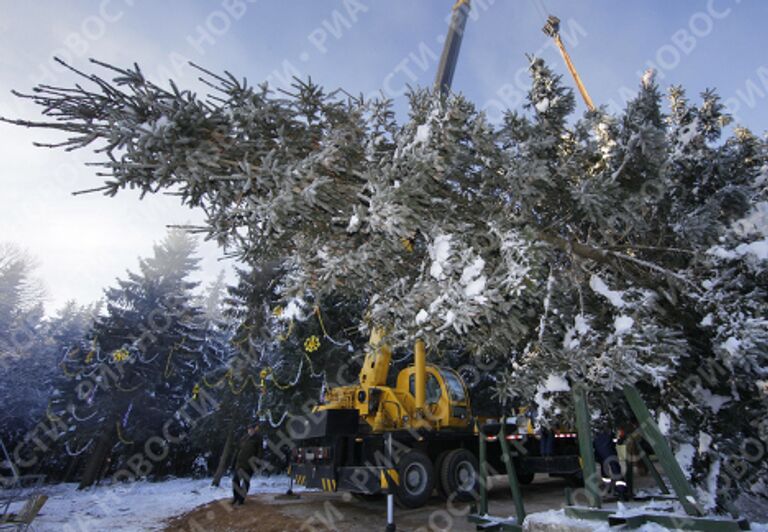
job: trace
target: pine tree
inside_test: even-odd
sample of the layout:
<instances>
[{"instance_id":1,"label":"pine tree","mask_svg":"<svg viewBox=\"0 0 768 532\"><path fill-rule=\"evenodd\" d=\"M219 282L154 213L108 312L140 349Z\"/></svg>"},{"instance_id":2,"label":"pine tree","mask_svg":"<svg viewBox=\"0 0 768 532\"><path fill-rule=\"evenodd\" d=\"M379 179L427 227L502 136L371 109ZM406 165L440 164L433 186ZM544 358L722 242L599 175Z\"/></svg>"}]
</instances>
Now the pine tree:
<instances>
[{"instance_id":1,"label":"pine tree","mask_svg":"<svg viewBox=\"0 0 768 532\"><path fill-rule=\"evenodd\" d=\"M53 405L53 412L72 423L64 443L66 451L74 456L88 449L88 457L80 487L86 487L97 480L107 459L125 457L135 448L139 448L148 438L161 434L161 426L193 394L193 385L206 368L201 347L204 341L202 311L193 305L193 290L197 284L186 279L197 266L198 259L193 257L196 246L194 239L175 229L155 248L153 257L140 260L139 273L127 272L127 279L117 279L117 285L105 291L106 313L97 319L84 341L72 347L62 363L65 377ZM171 449L171 457L184 451L177 446Z\"/></svg>"},{"instance_id":2,"label":"pine tree","mask_svg":"<svg viewBox=\"0 0 768 532\"><path fill-rule=\"evenodd\" d=\"M207 74L221 95L204 103L189 92L163 90L145 80L139 69L121 70L114 84L91 75L98 88L90 92L42 87L31 97L57 120L52 124L16 121L19 125L51 127L71 133L64 146L75 148L99 141L105 143L108 195L133 186L152 193L172 186L186 205L203 207L208 217L205 230L252 266L274 259L284 268L279 294L284 306L307 300L304 312L338 298L364 302L362 332L370 323L388 329L390 344L404 349L422 337L437 353L462 347L474 360L496 361L496 393L503 404L534 400L546 419L569 415L555 393L578 381L593 389L596 408L610 416L616 392L624 385L638 385L679 447L700 441L690 472L706 488L713 506L742 491L765 497L764 463L735 478L733 464L744 458L738 442L764 432L766 347L764 334L766 255L765 191L768 169L766 141L740 128L723 138L728 119L714 91L705 92L699 105L690 104L681 88L672 88L670 115L664 115L660 91L652 76L645 76L636 97L618 117L600 110L573 119L573 94L543 63L534 57L527 115L510 113L497 128L464 97L413 91L408 120L400 126L393 120L391 102L344 99L309 83L296 82L295 93L275 95L265 85L255 89L233 77ZM686 380L700 368L719 368L711 382L691 383ZM259 361L270 352L263 343L255 343ZM250 300L245 308L258 314L262 309ZM718 448L705 443L717 436Z\"/></svg>"}]
</instances>

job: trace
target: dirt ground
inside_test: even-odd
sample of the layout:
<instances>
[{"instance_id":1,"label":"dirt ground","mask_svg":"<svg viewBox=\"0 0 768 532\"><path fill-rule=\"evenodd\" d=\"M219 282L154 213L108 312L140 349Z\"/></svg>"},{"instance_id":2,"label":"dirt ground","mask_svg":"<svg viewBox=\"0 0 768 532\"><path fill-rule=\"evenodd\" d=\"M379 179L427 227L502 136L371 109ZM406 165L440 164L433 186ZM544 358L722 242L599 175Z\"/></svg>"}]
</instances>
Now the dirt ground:
<instances>
[{"instance_id":1,"label":"dirt ground","mask_svg":"<svg viewBox=\"0 0 768 532\"><path fill-rule=\"evenodd\" d=\"M386 502L385 498L369 501L360 501L345 493L303 492L298 499L288 499L272 494L259 494L251 495L244 506L233 508L227 500L214 501L169 521L165 530L175 532L218 532L241 531L276 532L323 532L327 531L350 532L371 532L375 530L383 530L386 523ZM468 505L464 504L449 505L435 497L427 506L414 510L395 509L397 530L426 532L436 530L475 531L474 526L467 521ZM525 506L528 513L560 508L564 503L564 491L566 484L561 480L541 476L534 483L524 487ZM507 516L515 514L514 506L504 477L495 477L490 495L489 510L492 515Z\"/></svg>"}]
</instances>

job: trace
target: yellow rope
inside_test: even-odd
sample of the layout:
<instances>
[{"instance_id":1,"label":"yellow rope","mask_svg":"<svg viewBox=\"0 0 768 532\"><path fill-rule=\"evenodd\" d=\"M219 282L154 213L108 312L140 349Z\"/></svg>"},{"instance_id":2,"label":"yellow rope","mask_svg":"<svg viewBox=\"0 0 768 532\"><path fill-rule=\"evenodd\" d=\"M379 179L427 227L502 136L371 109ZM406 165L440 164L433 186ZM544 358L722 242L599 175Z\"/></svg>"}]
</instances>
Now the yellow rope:
<instances>
[{"instance_id":1,"label":"yellow rope","mask_svg":"<svg viewBox=\"0 0 768 532\"><path fill-rule=\"evenodd\" d=\"M60 416L54 414L50 412L51 404L50 400L49 399L46 409L46 416L50 421L55 422L59 421L61 419Z\"/></svg>"},{"instance_id":2,"label":"yellow rope","mask_svg":"<svg viewBox=\"0 0 768 532\"><path fill-rule=\"evenodd\" d=\"M314 312L317 317L322 331L324 336L326 337L330 337L325 326L324 321L322 317L321 311L319 306L315 306L314 308Z\"/></svg>"},{"instance_id":3,"label":"yellow rope","mask_svg":"<svg viewBox=\"0 0 768 532\"><path fill-rule=\"evenodd\" d=\"M164 373L164 378L168 378L172 374L173 370L170 364L171 364L172 357L176 349L184 345L184 341L183 338L181 342L173 346L169 352Z\"/></svg>"},{"instance_id":4,"label":"yellow rope","mask_svg":"<svg viewBox=\"0 0 768 532\"><path fill-rule=\"evenodd\" d=\"M203 382L206 387L211 388L217 388L226 380L231 379L232 374L232 370L230 368L222 377L219 381L214 384L210 384L205 376L203 376Z\"/></svg>"},{"instance_id":5,"label":"yellow rope","mask_svg":"<svg viewBox=\"0 0 768 532\"><path fill-rule=\"evenodd\" d=\"M134 387L135 388L129 388L131 389L121 387L119 383L115 381L115 386L119 391L127 393L130 393L135 391L142 387L141 383Z\"/></svg>"},{"instance_id":6,"label":"yellow rope","mask_svg":"<svg viewBox=\"0 0 768 532\"><path fill-rule=\"evenodd\" d=\"M129 441L125 439L122 435L121 426L119 421L117 421L116 424L117 434L119 439L123 444L130 445L134 443L133 441Z\"/></svg>"},{"instance_id":7,"label":"yellow rope","mask_svg":"<svg viewBox=\"0 0 768 532\"><path fill-rule=\"evenodd\" d=\"M288 384L283 385L278 382L273 373L272 376L272 382L278 389L282 390L286 390L292 387Z\"/></svg>"},{"instance_id":8,"label":"yellow rope","mask_svg":"<svg viewBox=\"0 0 768 532\"><path fill-rule=\"evenodd\" d=\"M63 372L66 377L71 379L76 377L83 371L81 370L77 372L73 373L68 372L65 362L61 361L63 362L60 365L60 366Z\"/></svg>"},{"instance_id":9,"label":"yellow rope","mask_svg":"<svg viewBox=\"0 0 768 532\"><path fill-rule=\"evenodd\" d=\"M254 379L252 375L248 375L243 384L237 391L231 378L228 383L230 390L234 395L239 396L244 390L247 386L249 382L253 383L254 387L258 389L258 385Z\"/></svg>"},{"instance_id":10,"label":"yellow rope","mask_svg":"<svg viewBox=\"0 0 768 532\"><path fill-rule=\"evenodd\" d=\"M294 323L293 319L292 319L289 324L289 325L287 332L283 335L279 335L277 339L281 342L285 341L292 333L294 327Z\"/></svg>"},{"instance_id":11,"label":"yellow rope","mask_svg":"<svg viewBox=\"0 0 768 532\"><path fill-rule=\"evenodd\" d=\"M310 374L314 374L315 373L312 361L308 354L304 352L304 356L309 364Z\"/></svg>"}]
</instances>

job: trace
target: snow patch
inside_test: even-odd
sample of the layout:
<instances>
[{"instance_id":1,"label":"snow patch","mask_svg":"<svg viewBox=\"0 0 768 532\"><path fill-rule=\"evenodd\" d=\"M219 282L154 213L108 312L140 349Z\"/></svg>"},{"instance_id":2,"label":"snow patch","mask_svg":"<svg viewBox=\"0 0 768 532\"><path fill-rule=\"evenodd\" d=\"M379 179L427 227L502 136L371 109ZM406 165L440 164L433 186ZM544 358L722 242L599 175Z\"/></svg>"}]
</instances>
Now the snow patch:
<instances>
[{"instance_id":1,"label":"snow patch","mask_svg":"<svg viewBox=\"0 0 768 532\"><path fill-rule=\"evenodd\" d=\"M711 466L707 478L707 489L705 493L704 490L699 490L701 500L704 501L704 505L706 509L711 510L716 507L717 491L717 486L721 463L720 459L716 459Z\"/></svg>"},{"instance_id":2,"label":"snow patch","mask_svg":"<svg viewBox=\"0 0 768 532\"><path fill-rule=\"evenodd\" d=\"M726 351L732 356L738 353L741 344L740 340L733 336L730 337L724 342L719 346Z\"/></svg>"},{"instance_id":3,"label":"snow patch","mask_svg":"<svg viewBox=\"0 0 768 532\"><path fill-rule=\"evenodd\" d=\"M768 202L757 202L747 216L737 221L732 224L732 230L739 236L748 236L752 234L758 234L764 237L768 237Z\"/></svg>"},{"instance_id":4,"label":"snow patch","mask_svg":"<svg viewBox=\"0 0 768 532\"><path fill-rule=\"evenodd\" d=\"M711 313L709 313L701 320L700 325L700 326L707 327L712 325L713 323L713 317Z\"/></svg>"},{"instance_id":5,"label":"snow patch","mask_svg":"<svg viewBox=\"0 0 768 532\"><path fill-rule=\"evenodd\" d=\"M477 257L472 263L464 268L459 282L464 286L464 293L468 298L483 299L478 297L482 293L485 288L487 280L486 276L482 275L481 274L485 265L485 261L481 257Z\"/></svg>"},{"instance_id":6,"label":"snow patch","mask_svg":"<svg viewBox=\"0 0 768 532\"><path fill-rule=\"evenodd\" d=\"M466 286L479 276L482 272L485 265L485 261L481 257L477 257L472 263L464 268L460 280L461 284Z\"/></svg>"},{"instance_id":7,"label":"snow patch","mask_svg":"<svg viewBox=\"0 0 768 532\"><path fill-rule=\"evenodd\" d=\"M587 335L592 330L586 318L583 314L577 314L574 319L574 325L568 329L564 337L563 346L564 349L575 349L580 343L579 337Z\"/></svg>"},{"instance_id":8,"label":"snow patch","mask_svg":"<svg viewBox=\"0 0 768 532\"><path fill-rule=\"evenodd\" d=\"M180 478L159 482L142 481L129 483L121 483L78 490L76 482L43 486L42 490L49 498L38 517L34 520L34 529L40 532L58 532L62 530L107 530L117 532L158 531L166 529L166 519L183 514L199 506L217 500L231 498L231 479L224 477L219 488L211 486L211 478L192 479ZM290 482L287 476L254 477L251 482L251 493L283 493L288 489ZM305 491L302 486L294 486L294 491Z\"/></svg>"},{"instance_id":9,"label":"snow patch","mask_svg":"<svg viewBox=\"0 0 768 532\"><path fill-rule=\"evenodd\" d=\"M702 455L706 454L710 450L713 439L711 435L700 430L699 435L699 440L698 453Z\"/></svg>"},{"instance_id":10,"label":"snow patch","mask_svg":"<svg viewBox=\"0 0 768 532\"><path fill-rule=\"evenodd\" d=\"M581 335L586 335L591 329L588 322L586 318L583 314L580 314L575 317L574 324L574 329Z\"/></svg>"},{"instance_id":11,"label":"snow patch","mask_svg":"<svg viewBox=\"0 0 768 532\"><path fill-rule=\"evenodd\" d=\"M415 145L425 144L428 142L431 135L431 128L429 124L422 124L417 127L413 143Z\"/></svg>"},{"instance_id":12,"label":"snow patch","mask_svg":"<svg viewBox=\"0 0 768 532\"><path fill-rule=\"evenodd\" d=\"M446 275L447 263L450 256L452 235L438 235L434 240L433 244L428 246L430 257L433 261L430 270L430 275L437 280L445 279Z\"/></svg>"},{"instance_id":13,"label":"snow patch","mask_svg":"<svg viewBox=\"0 0 768 532\"><path fill-rule=\"evenodd\" d=\"M621 308L625 307L626 304L622 297L623 293L622 291L615 291L610 289L600 277L595 274L593 274L590 279L590 287L593 291L609 300L609 301L614 307Z\"/></svg>"},{"instance_id":14,"label":"snow patch","mask_svg":"<svg viewBox=\"0 0 768 532\"><path fill-rule=\"evenodd\" d=\"M664 435L668 435L670 430L671 424L671 419L668 413L664 412L660 412L658 416L658 421L657 421L660 432Z\"/></svg>"},{"instance_id":15,"label":"snow patch","mask_svg":"<svg viewBox=\"0 0 768 532\"><path fill-rule=\"evenodd\" d=\"M444 323L440 328L440 330L446 329L452 325L453 325L455 321L457 316L453 310L448 310L445 315L444 318Z\"/></svg>"},{"instance_id":16,"label":"snow patch","mask_svg":"<svg viewBox=\"0 0 768 532\"><path fill-rule=\"evenodd\" d=\"M714 414L718 413L722 406L731 401L730 397L713 394L709 389L702 388L699 393L704 404L708 406Z\"/></svg>"},{"instance_id":17,"label":"snow patch","mask_svg":"<svg viewBox=\"0 0 768 532\"><path fill-rule=\"evenodd\" d=\"M764 237L753 242L740 244L733 249L727 249L722 246L713 246L707 250L708 254L724 260L735 260L752 254L758 260L768 260L768 201L757 202L748 215L732 223L730 228L737 237L744 238L754 235Z\"/></svg>"},{"instance_id":18,"label":"snow patch","mask_svg":"<svg viewBox=\"0 0 768 532\"><path fill-rule=\"evenodd\" d=\"M543 385L543 386L547 392L563 392L571 390L570 386L566 379L564 374L562 375L550 374L547 378Z\"/></svg>"},{"instance_id":19,"label":"snow patch","mask_svg":"<svg viewBox=\"0 0 768 532\"><path fill-rule=\"evenodd\" d=\"M467 297L479 299L478 297L482 293L485 288L487 280L485 276L481 276L476 279L465 286L464 293Z\"/></svg>"},{"instance_id":20,"label":"snow patch","mask_svg":"<svg viewBox=\"0 0 768 532\"><path fill-rule=\"evenodd\" d=\"M346 231L349 233L354 233L358 231L361 225L361 221L358 215L356 213L351 216Z\"/></svg>"},{"instance_id":21,"label":"snow patch","mask_svg":"<svg viewBox=\"0 0 768 532\"><path fill-rule=\"evenodd\" d=\"M641 80L642 85L646 88L652 87L655 82L656 74L656 70L653 68L647 68L643 74Z\"/></svg>"},{"instance_id":22,"label":"snow patch","mask_svg":"<svg viewBox=\"0 0 768 532\"><path fill-rule=\"evenodd\" d=\"M564 510L551 510L527 514L525 518L524 525L524 530L534 530L538 529L545 530L573 530L577 531L592 530L594 522L572 518L565 515Z\"/></svg>"},{"instance_id":23,"label":"snow patch","mask_svg":"<svg viewBox=\"0 0 768 532\"><path fill-rule=\"evenodd\" d=\"M550 105L550 101L548 98L544 98L536 103L535 107L538 113L544 113L549 109Z\"/></svg>"},{"instance_id":24,"label":"snow patch","mask_svg":"<svg viewBox=\"0 0 768 532\"><path fill-rule=\"evenodd\" d=\"M615 335L619 336L625 334L633 327L634 321L631 317L625 315L621 315L616 317L614 321Z\"/></svg>"},{"instance_id":25,"label":"snow patch","mask_svg":"<svg viewBox=\"0 0 768 532\"><path fill-rule=\"evenodd\" d=\"M167 127L170 123L170 121L167 116L163 115L157 119L158 120L153 123L152 124L152 128L153 132L156 132L161 129Z\"/></svg>"},{"instance_id":26,"label":"snow patch","mask_svg":"<svg viewBox=\"0 0 768 532\"><path fill-rule=\"evenodd\" d=\"M695 455L696 449L690 443L682 443L679 447L675 455L676 460L687 477L690 477L691 469Z\"/></svg>"},{"instance_id":27,"label":"snow patch","mask_svg":"<svg viewBox=\"0 0 768 532\"><path fill-rule=\"evenodd\" d=\"M416 314L415 321L416 325L421 325L429 320L429 314L423 309L422 309Z\"/></svg>"},{"instance_id":28,"label":"snow patch","mask_svg":"<svg viewBox=\"0 0 768 532\"><path fill-rule=\"evenodd\" d=\"M303 309L304 309L305 303L302 299L298 298L294 298L287 304L280 315L280 318L284 320L292 320L303 321L305 317Z\"/></svg>"},{"instance_id":29,"label":"snow patch","mask_svg":"<svg viewBox=\"0 0 768 532\"><path fill-rule=\"evenodd\" d=\"M755 241L748 244L741 244L735 248L735 252L742 257L749 254L754 256L759 260L764 260L768 259L768 239L763 239L761 240Z\"/></svg>"},{"instance_id":30,"label":"snow patch","mask_svg":"<svg viewBox=\"0 0 768 532\"><path fill-rule=\"evenodd\" d=\"M768 183L768 164L761 166L761 170L754 183L758 186L762 186Z\"/></svg>"},{"instance_id":31,"label":"snow patch","mask_svg":"<svg viewBox=\"0 0 768 532\"><path fill-rule=\"evenodd\" d=\"M679 138L681 145L681 147L685 147L695 138L698 133L698 116L691 123L686 125L682 127Z\"/></svg>"}]
</instances>

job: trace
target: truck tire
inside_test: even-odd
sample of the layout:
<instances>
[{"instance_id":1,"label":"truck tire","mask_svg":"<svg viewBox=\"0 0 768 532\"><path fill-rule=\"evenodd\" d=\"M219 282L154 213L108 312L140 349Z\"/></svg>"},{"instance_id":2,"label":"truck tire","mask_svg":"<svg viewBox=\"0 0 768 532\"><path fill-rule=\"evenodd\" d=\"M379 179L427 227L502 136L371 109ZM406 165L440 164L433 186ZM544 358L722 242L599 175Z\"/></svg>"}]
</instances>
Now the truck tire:
<instances>
[{"instance_id":1,"label":"truck tire","mask_svg":"<svg viewBox=\"0 0 768 532\"><path fill-rule=\"evenodd\" d=\"M464 502L475 500L479 493L479 480L480 482L478 461L474 454L465 449L456 449L449 452L442 462L440 473L441 485L443 489L448 497L453 496L456 500Z\"/></svg>"},{"instance_id":2,"label":"truck tire","mask_svg":"<svg viewBox=\"0 0 768 532\"><path fill-rule=\"evenodd\" d=\"M451 450L447 450L440 453L435 461L434 465L434 469L436 476L436 486L438 493L442 499L447 499L449 493L443 485L441 477L442 465L446 456L451 452Z\"/></svg>"},{"instance_id":3,"label":"truck tire","mask_svg":"<svg viewBox=\"0 0 768 532\"><path fill-rule=\"evenodd\" d=\"M397 505L406 508L417 508L423 506L429 499L433 491L435 483L435 472L431 461L423 452L416 450L411 450L400 459L397 466L399 481L395 492Z\"/></svg>"}]
</instances>

